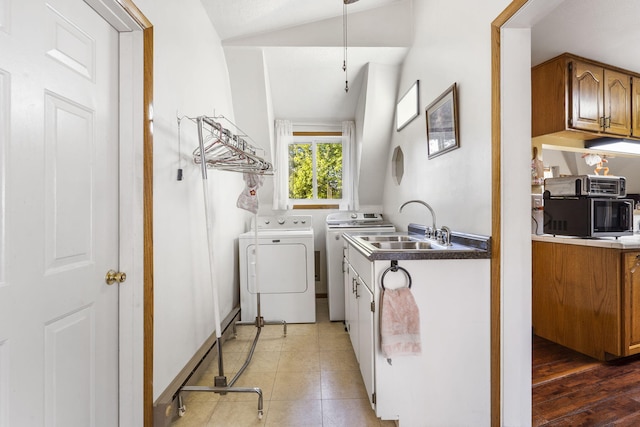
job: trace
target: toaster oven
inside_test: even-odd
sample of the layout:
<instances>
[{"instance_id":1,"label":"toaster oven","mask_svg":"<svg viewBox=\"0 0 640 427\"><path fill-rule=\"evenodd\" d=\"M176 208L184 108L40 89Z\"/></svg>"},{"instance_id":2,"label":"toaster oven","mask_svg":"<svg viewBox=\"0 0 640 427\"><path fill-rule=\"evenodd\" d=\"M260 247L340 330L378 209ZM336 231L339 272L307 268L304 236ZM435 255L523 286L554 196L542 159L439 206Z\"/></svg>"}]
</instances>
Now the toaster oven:
<instances>
[{"instance_id":1,"label":"toaster oven","mask_svg":"<svg viewBox=\"0 0 640 427\"><path fill-rule=\"evenodd\" d=\"M548 193L548 197L603 197L620 198L626 196L626 180L624 177L604 175L576 175L563 177L546 178L544 182L545 193Z\"/></svg>"}]
</instances>

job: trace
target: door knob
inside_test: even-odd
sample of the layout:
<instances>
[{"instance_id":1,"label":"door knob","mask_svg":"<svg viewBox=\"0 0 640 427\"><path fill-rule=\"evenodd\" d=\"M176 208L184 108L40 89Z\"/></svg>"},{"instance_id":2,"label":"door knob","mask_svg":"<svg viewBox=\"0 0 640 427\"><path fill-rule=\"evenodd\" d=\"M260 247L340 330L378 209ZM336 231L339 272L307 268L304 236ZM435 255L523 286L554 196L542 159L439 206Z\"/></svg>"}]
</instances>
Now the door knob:
<instances>
[{"instance_id":1,"label":"door knob","mask_svg":"<svg viewBox=\"0 0 640 427\"><path fill-rule=\"evenodd\" d=\"M115 282L122 283L126 280L126 273L122 272L117 272L113 270L109 270L106 274L105 278L105 282L109 285L111 285L115 283Z\"/></svg>"}]
</instances>

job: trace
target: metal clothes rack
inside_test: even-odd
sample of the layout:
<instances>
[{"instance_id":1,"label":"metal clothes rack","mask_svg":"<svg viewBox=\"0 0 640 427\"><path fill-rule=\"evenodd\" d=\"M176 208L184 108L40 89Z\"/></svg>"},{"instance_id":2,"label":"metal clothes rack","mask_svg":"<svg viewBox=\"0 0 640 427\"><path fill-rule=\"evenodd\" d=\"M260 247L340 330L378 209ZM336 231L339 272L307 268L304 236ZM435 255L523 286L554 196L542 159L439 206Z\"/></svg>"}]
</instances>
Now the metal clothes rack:
<instances>
[{"instance_id":1,"label":"metal clothes rack","mask_svg":"<svg viewBox=\"0 0 640 427\"><path fill-rule=\"evenodd\" d=\"M203 183L209 262L212 285L213 297L215 301L214 307L214 319L216 334L216 343L218 350L218 374L214 379L214 386L182 386L178 392L178 415L183 416L186 410L181 392L211 392L223 394L232 392L239 393L256 393L258 397L258 419L263 417L263 397L261 389L257 387L232 387L250 363L262 329L267 324L283 324L285 337L287 330L285 321L275 322L265 322L261 315L260 306L260 292L256 293L257 303L257 316L254 322L237 322L232 325L234 334L237 338L236 323L254 323L256 327L256 334L246 360L234 377L228 382L224 373L220 316L218 304L218 294L217 285L213 280L214 276L213 265L213 225L211 221L208 186L207 181L207 169L212 168L227 171L258 174L273 174L273 165L257 153L262 150L251 142L249 137L234 124L223 116L208 117L204 116L193 118L184 116L197 124L199 145L193 152L194 163L200 165ZM219 119L223 119L233 127L236 132L232 132L220 124ZM182 118L178 117L178 128Z\"/></svg>"},{"instance_id":2,"label":"metal clothes rack","mask_svg":"<svg viewBox=\"0 0 640 427\"><path fill-rule=\"evenodd\" d=\"M232 123L222 116L213 117L201 116L195 119L198 129L199 146L194 150L193 155L194 162L201 165L205 163L206 167L235 172L243 172L263 174L273 174L273 165L257 154L261 149L249 141L246 134L233 133L214 119L222 118ZM203 167L203 174L207 170ZM233 125L238 130L237 126Z\"/></svg>"}]
</instances>

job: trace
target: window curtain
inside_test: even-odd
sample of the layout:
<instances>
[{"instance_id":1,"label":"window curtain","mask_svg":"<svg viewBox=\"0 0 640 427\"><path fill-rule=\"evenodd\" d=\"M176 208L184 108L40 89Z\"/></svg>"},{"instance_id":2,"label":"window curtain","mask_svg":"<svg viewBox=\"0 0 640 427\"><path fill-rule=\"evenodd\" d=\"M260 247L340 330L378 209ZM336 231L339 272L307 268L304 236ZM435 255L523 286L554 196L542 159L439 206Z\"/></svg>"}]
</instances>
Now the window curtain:
<instances>
[{"instance_id":1,"label":"window curtain","mask_svg":"<svg viewBox=\"0 0 640 427\"><path fill-rule=\"evenodd\" d=\"M274 186L273 209L278 210L286 210L288 199L288 145L293 139L293 127L291 121L287 120L275 120L275 133L274 146L272 152L274 155Z\"/></svg>"},{"instance_id":2,"label":"window curtain","mask_svg":"<svg viewBox=\"0 0 640 427\"><path fill-rule=\"evenodd\" d=\"M343 202L339 209L348 210L357 210L359 207L358 195L360 146L355 137L355 125L353 121L343 121L342 125L343 163Z\"/></svg>"}]
</instances>

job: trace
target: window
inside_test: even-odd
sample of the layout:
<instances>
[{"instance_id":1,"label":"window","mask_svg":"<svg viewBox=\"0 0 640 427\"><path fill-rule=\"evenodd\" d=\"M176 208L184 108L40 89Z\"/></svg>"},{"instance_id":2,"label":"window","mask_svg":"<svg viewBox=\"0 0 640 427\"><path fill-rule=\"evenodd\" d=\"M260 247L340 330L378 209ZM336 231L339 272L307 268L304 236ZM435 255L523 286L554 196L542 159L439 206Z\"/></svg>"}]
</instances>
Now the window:
<instances>
[{"instance_id":1,"label":"window","mask_svg":"<svg viewBox=\"0 0 640 427\"><path fill-rule=\"evenodd\" d=\"M298 135L294 134L293 142L288 145L289 174L288 178L289 190L288 198L298 204L310 204L320 202L338 204L343 198L343 148L342 139L339 133L331 135Z\"/></svg>"}]
</instances>

